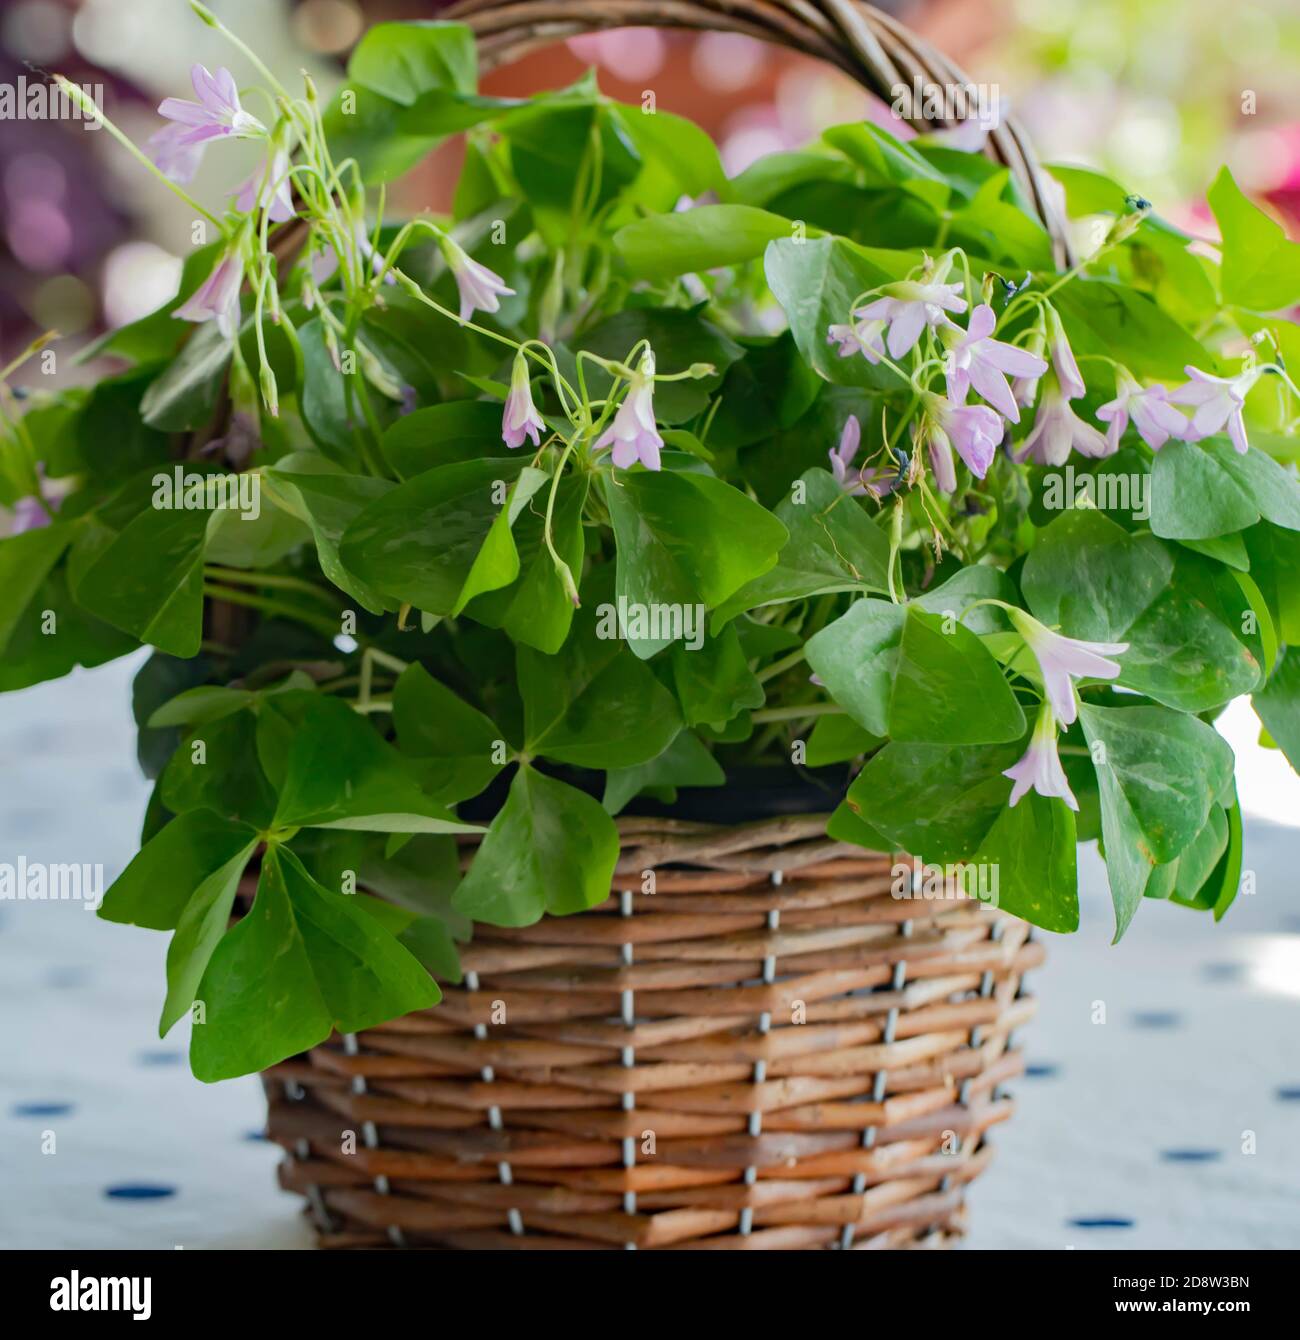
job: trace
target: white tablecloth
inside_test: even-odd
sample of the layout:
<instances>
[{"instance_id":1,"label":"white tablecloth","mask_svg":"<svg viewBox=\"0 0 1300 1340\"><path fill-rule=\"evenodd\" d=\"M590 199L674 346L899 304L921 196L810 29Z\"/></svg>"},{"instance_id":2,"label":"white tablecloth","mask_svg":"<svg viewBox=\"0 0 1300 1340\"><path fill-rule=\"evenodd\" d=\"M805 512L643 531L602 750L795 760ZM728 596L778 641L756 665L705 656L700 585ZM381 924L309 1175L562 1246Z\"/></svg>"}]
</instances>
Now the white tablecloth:
<instances>
[{"instance_id":1,"label":"white tablecloth","mask_svg":"<svg viewBox=\"0 0 1300 1340\"><path fill-rule=\"evenodd\" d=\"M1300 1236L1300 830L1257 818L1259 811L1300 821L1300 788L1275 758L1248 749L1245 719L1236 712L1231 736L1246 765L1247 865L1256 872L1256 896L1241 899L1221 926L1183 909L1148 903L1119 947L1110 947L1110 906L1096 856L1087 857L1082 931L1075 937L1049 936L1049 964L1032 979L1041 1014L1022 1035L1031 1072L1010 1087L1020 1104L1014 1120L992 1132L998 1157L972 1192L970 1248L1296 1247ZM297 1200L275 1188L276 1149L257 1137L264 1116L260 1086L254 1077L206 1087L188 1075L184 1024L161 1042L156 1035L167 936L101 922L76 903L0 904L0 1247L297 1247L310 1245ZM148 789L134 763L128 661L0 700L0 861L101 862L110 881L133 852ZM1093 1022L1100 1001L1106 1022Z\"/></svg>"}]
</instances>

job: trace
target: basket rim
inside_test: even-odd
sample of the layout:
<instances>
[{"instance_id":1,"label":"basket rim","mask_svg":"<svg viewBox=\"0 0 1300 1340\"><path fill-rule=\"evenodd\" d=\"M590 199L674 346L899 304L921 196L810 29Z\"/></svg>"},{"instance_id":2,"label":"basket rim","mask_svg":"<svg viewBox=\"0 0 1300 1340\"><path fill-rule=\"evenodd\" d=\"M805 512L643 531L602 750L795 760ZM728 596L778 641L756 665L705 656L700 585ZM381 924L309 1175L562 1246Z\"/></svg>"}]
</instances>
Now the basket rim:
<instances>
[{"instance_id":1,"label":"basket rim","mask_svg":"<svg viewBox=\"0 0 1300 1340\"><path fill-rule=\"evenodd\" d=\"M467 25L474 34L482 73L491 72L538 49L586 33L629 27L653 27L736 33L797 51L834 65L887 103L894 88L970 86L974 82L962 69L897 18L862 0L456 0L440 17ZM1027 193L1052 242L1055 259L1062 269L1076 262L1066 222L1057 205L1029 138L1015 116L1007 115L989 131L984 153L1007 168ZM905 118L916 129L947 128L960 122L917 115Z\"/></svg>"}]
</instances>

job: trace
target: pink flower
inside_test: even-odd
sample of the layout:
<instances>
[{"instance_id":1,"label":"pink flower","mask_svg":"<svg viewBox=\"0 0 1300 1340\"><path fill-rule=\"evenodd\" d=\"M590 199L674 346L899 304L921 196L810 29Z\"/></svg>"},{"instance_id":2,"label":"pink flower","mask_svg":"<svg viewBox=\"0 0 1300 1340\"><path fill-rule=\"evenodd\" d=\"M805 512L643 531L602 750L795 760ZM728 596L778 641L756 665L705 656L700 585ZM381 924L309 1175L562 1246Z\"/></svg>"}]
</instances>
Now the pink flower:
<instances>
[{"instance_id":1,"label":"pink flower","mask_svg":"<svg viewBox=\"0 0 1300 1340\"><path fill-rule=\"evenodd\" d=\"M238 189L236 208L247 214L265 208L271 222L283 223L295 216L289 173L289 157L284 149L276 149Z\"/></svg>"},{"instance_id":2,"label":"pink flower","mask_svg":"<svg viewBox=\"0 0 1300 1340\"><path fill-rule=\"evenodd\" d=\"M926 421L917 438L926 446L936 486L939 490L949 493L955 492L957 485L956 473L951 442L946 432L935 421Z\"/></svg>"},{"instance_id":3,"label":"pink flower","mask_svg":"<svg viewBox=\"0 0 1300 1340\"><path fill-rule=\"evenodd\" d=\"M1102 457L1113 453L1117 446L1109 444L1099 431L1079 418L1074 412L1055 377L1049 375L1039 404L1034 424L1015 457L1018 463L1030 458L1044 465L1055 466L1064 464L1073 448L1088 457Z\"/></svg>"},{"instance_id":4,"label":"pink flower","mask_svg":"<svg viewBox=\"0 0 1300 1340\"><path fill-rule=\"evenodd\" d=\"M460 300L460 319L465 322L476 309L492 314L500 309L499 295L513 295L515 291L507 286L499 275L474 260L452 239L444 235L441 240L445 257L457 283Z\"/></svg>"},{"instance_id":5,"label":"pink flower","mask_svg":"<svg viewBox=\"0 0 1300 1340\"><path fill-rule=\"evenodd\" d=\"M38 485L38 494L22 497L13 504L9 534L15 535L42 528L50 524L51 518L47 507L55 507L61 495L58 487L47 484L44 462L38 462L35 467Z\"/></svg>"},{"instance_id":6,"label":"pink flower","mask_svg":"<svg viewBox=\"0 0 1300 1340\"><path fill-rule=\"evenodd\" d=\"M953 446L976 478L984 479L1005 431L1003 421L993 409L982 405L955 405L939 395L926 395L927 415L921 434L928 447L938 486L945 491L953 491L957 485L949 447Z\"/></svg>"},{"instance_id":7,"label":"pink flower","mask_svg":"<svg viewBox=\"0 0 1300 1340\"><path fill-rule=\"evenodd\" d=\"M1077 703L1072 678L1115 679L1121 672L1120 664L1105 658L1126 652L1129 644L1092 642L1071 638L1050 630L1026 612L1008 605L1007 613L1036 660L1043 677L1046 698L1061 726L1073 724L1077 716Z\"/></svg>"},{"instance_id":8,"label":"pink flower","mask_svg":"<svg viewBox=\"0 0 1300 1340\"><path fill-rule=\"evenodd\" d=\"M16 501L12 509L12 516L10 534L15 535L38 529L48 525L51 519L44 508L35 496L26 496Z\"/></svg>"},{"instance_id":9,"label":"pink flower","mask_svg":"<svg viewBox=\"0 0 1300 1340\"><path fill-rule=\"evenodd\" d=\"M878 363L885 351L881 336L886 322L878 320L860 321L852 325L834 324L828 327L827 342L838 346L837 352L842 359L860 353L872 364Z\"/></svg>"},{"instance_id":10,"label":"pink flower","mask_svg":"<svg viewBox=\"0 0 1300 1340\"><path fill-rule=\"evenodd\" d=\"M1169 403L1196 406L1195 410L1183 433L1185 441L1198 441L1223 430L1226 425L1235 450L1244 455L1249 447L1242 411L1246 396L1264 369L1254 367L1234 377L1222 378L1201 371L1189 365L1184 370L1193 380L1169 394Z\"/></svg>"},{"instance_id":11,"label":"pink flower","mask_svg":"<svg viewBox=\"0 0 1300 1340\"><path fill-rule=\"evenodd\" d=\"M629 389L610 426L594 445L593 451L612 447L611 459L616 467L627 469L638 459L650 470L660 470L660 450L664 442L656 428L653 407L653 381L655 360L653 352L647 349L636 372L632 376Z\"/></svg>"},{"instance_id":12,"label":"pink flower","mask_svg":"<svg viewBox=\"0 0 1300 1340\"><path fill-rule=\"evenodd\" d=\"M516 449L522 445L526 438L530 438L534 447L539 446L539 434L546 427L533 402L526 358L520 353L514 360L510 388L504 407L502 430L503 441L510 449Z\"/></svg>"},{"instance_id":13,"label":"pink flower","mask_svg":"<svg viewBox=\"0 0 1300 1340\"><path fill-rule=\"evenodd\" d=\"M851 494L860 494L865 491L858 480L849 478L848 471L859 449L861 433L859 419L854 415L849 415L843 427L838 447L831 449L828 453L833 474L837 482L844 491Z\"/></svg>"},{"instance_id":14,"label":"pink flower","mask_svg":"<svg viewBox=\"0 0 1300 1340\"><path fill-rule=\"evenodd\" d=\"M966 311L966 301L961 296L962 284L926 283L909 280L886 285L881 291L885 295L853 313L854 317L865 320L878 320L888 325L887 349L894 359L900 359L916 344L927 325L936 326L945 320L944 311L959 313Z\"/></svg>"},{"instance_id":15,"label":"pink flower","mask_svg":"<svg viewBox=\"0 0 1300 1340\"><path fill-rule=\"evenodd\" d=\"M202 159L205 146L201 143L191 143L188 139L190 132L183 124L171 124L155 132L146 143L146 152L165 177L179 184L185 184L192 180Z\"/></svg>"},{"instance_id":16,"label":"pink flower","mask_svg":"<svg viewBox=\"0 0 1300 1340\"><path fill-rule=\"evenodd\" d=\"M1042 358L1010 344L991 338L997 321L992 308L985 303L974 309L965 332L950 321L939 327L940 336L947 348L947 386L949 399L955 404L963 404L970 386L991 405L1014 423L1019 423L1019 408L1004 373L1019 377L1040 376L1048 367Z\"/></svg>"},{"instance_id":17,"label":"pink flower","mask_svg":"<svg viewBox=\"0 0 1300 1340\"><path fill-rule=\"evenodd\" d=\"M1037 395L1041 373L1028 376L1017 377L1013 383L1012 389L1017 405L1024 409L1032 405ZM1025 345L1026 352L1041 359L1046 346L1045 332L1040 320L1031 330Z\"/></svg>"},{"instance_id":18,"label":"pink flower","mask_svg":"<svg viewBox=\"0 0 1300 1340\"><path fill-rule=\"evenodd\" d=\"M199 323L214 320L222 334L229 338L234 336L240 321L240 291L243 281L244 261L237 247L230 247L221 257L213 270L191 297L172 314L176 318Z\"/></svg>"},{"instance_id":19,"label":"pink flower","mask_svg":"<svg viewBox=\"0 0 1300 1340\"><path fill-rule=\"evenodd\" d=\"M1079 371L1078 365L1058 314L1054 308L1046 306L1047 341L1052 365L1062 392L1068 401L1086 395L1086 385Z\"/></svg>"},{"instance_id":20,"label":"pink flower","mask_svg":"<svg viewBox=\"0 0 1300 1340\"><path fill-rule=\"evenodd\" d=\"M849 472L859 449L861 435L860 424L856 416L850 415L844 425L838 447L832 448L828 454L835 479L844 492L852 496L870 496L878 498L890 493L897 486L897 479L888 472L875 467Z\"/></svg>"},{"instance_id":21,"label":"pink flower","mask_svg":"<svg viewBox=\"0 0 1300 1340\"><path fill-rule=\"evenodd\" d=\"M1008 803L1013 808L1030 789L1045 797L1062 799L1076 813L1080 807L1070 788L1060 761L1052 713L1044 706L1038 716L1028 749L1018 762L1001 774L1012 779L1014 784Z\"/></svg>"},{"instance_id":22,"label":"pink flower","mask_svg":"<svg viewBox=\"0 0 1300 1340\"><path fill-rule=\"evenodd\" d=\"M1110 453L1116 450L1131 418L1143 440L1154 450L1159 450L1171 437L1180 439L1188 428L1188 419L1170 404L1164 386L1157 384L1144 389L1127 370L1121 366L1116 368L1116 398L1100 407L1095 414L1097 418L1108 423L1107 444Z\"/></svg>"},{"instance_id":23,"label":"pink flower","mask_svg":"<svg viewBox=\"0 0 1300 1340\"><path fill-rule=\"evenodd\" d=\"M198 144L216 138L256 136L265 133L265 127L252 115L243 111L234 79L229 69L220 66L214 76L202 64L195 64L190 72L197 102L174 98L164 99L157 109L161 115L188 128L181 143Z\"/></svg>"}]
</instances>

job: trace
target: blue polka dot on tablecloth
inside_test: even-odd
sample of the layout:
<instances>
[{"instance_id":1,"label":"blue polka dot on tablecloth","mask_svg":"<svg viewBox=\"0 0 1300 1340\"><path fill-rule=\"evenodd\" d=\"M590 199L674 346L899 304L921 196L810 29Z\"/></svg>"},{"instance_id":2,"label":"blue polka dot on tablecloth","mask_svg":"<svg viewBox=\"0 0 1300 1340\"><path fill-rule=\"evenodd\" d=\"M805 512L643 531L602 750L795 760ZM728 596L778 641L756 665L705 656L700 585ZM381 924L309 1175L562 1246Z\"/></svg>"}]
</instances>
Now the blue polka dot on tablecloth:
<instances>
[{"instance_id":1,"label":"blue polka dot on tablecloth","mask_svg":"<svg viewBox=\"0 0 1300 1340\"><path fill-rule=\"evenodd\" d=\"M1130 1022L1134 1027L1146 1029L1170 1029L1178 1027L1181 1023L1181 1016L1171 1011L1143 1011L1132 1014Z\"/></svg>"},{"instance_id":2,"label":"blue polka dot on tablecloth","mask_svg":"<svg viewBox=\"0 0 1300 1340\"><path fill-rule=\"evenodd\" d=\"M1067 1221L1070 1227L1082 1229L1123 1229L1135 1227L1135 1221L1129 1218L1104 1216L1074 1218Z\"/></svg>"},{"instance_id":3,"label":"blue polka dot on tablecloth","mask_svg":"<svg viewBox=\"0 0 1300 1340\"><path fill-rule=\"evenodd\" d=\"M34 834L50 831L51 815L47 809L28 810L9 809L6 814L2 831L16 836L29 837Z\"/></svg>"},{"instance_id":4,"label":"blue polka dot on tablecloth","mask_svg":"<svg viewBox=\"0 0 1300 1340\"><path fill-rule=\"evenodd\" d=\"M1242 980L1246 972L1246 965L1238 962L1212 962L1204 965L1202 969L1202 976L1211 981L1227 983L1236 983Z\"/></svg>"},{"instance_id":5,"label":"blue polka dot on tablecloth","mask_svg":"<svg viewBox=\"0 0 1300 1340\"><path fill-rule=\"evenodd\" d=\"M1219 1150L1207 1149L1187 1148L1185 1149L1172 1149L1161 1151L1160 1157L1164 1162L1183 1163L1201 1163L1217 1161L1221 1156Z\"/></svg>"},{"instance_id":6,"label":"blue polka dot on tablecloth","mask_svg":"<svg viewBox=\"0 0 1300 1340\"><path fill-rule=\"evenodd\" d=\"M68 1115L74 1110L73 1103L51 1102L40 1103L19 1103L10 1110L13 1117L26 1118L49 1117Z\"/></svg>"},{"instance_id":7,"label":"blue polka dot on tablecloth","mask_svg":"<svg viewBox=\"0 0 1300 1340\"><path fill-rule=\"evenodd\" d=\"M128 1183L105 1188L104 1193L105 1197L112 1199L142 1200L167 1198L176 1194L176 1188L168 1185L140 1183Z\"/></svg>"},{"instance_id":8,"label":"blue polka dot on tablecloth","mask_svg":"<svg viewBox=\"0 0 1300 1340\"><path fill-rule=\"evenodd\" d=\"M137 1060L140 1065L152 1067L163 1067L177 1065L183 1062L185 1058L185 1052L178 1050L151 1050L138 1053Z\"/></svg>"},{"instance_id":9,"label":"blue polka dot on tablecloth","mask_svg":"<svg viewBox=\"0 0 1300 1340\"><path fill-rule=\"evenodd\" d=\"M1027 1078L1053 1078L1060 1072L1057 1065L1049 1063L1033 1063L1026 1066L1024 1073Z\"/></svg>"},{"instance_id":10,"label":"blue polka dot on tablecloth","mask_svg":"<svg viewBox=\"0 0 1300 1340\"><path fill-rule=\"evenodd\" d=\"M47 974L45 980L47 985L54 989L70 989L84 985L89 979L89 971L85 967L77 966L53 967Z\"/></svg>"},{"instance_id":11,"label":"blue polka dot on tablecloth","mask_svg":"<svg viewBox=\"0 0 1300 1340\"><path fill-rule=\"evenodd\" d=\"M1300 1102L1300 1086L1286 1086L1278 1088L1275 1094L1279 1101L1288 1102Z\"/></svg>"}]
</instances>

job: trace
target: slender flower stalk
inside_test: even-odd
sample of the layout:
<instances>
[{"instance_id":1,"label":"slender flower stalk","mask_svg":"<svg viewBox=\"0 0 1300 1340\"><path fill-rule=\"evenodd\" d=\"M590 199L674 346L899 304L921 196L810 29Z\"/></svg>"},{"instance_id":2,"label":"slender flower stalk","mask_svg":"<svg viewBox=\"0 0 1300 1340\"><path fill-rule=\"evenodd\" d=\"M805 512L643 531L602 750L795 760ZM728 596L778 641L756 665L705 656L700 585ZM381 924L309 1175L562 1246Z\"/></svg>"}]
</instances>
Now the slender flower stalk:
<instances>
[{"instance_id":1,"label":"slender flower stalk","mask_svg":"<svg viewBox=\"0 0 1300 1340\"><path fill-rule=\"evenodd\" d=\"M1080 807L1072 792L1060 761L1057 745L1057 730L1051 709L1044 703L1038 715L1028 748L1023 756L1001 774L1013 780L1014 784L1008 802L1008 807L1014 807L1031 789L1044 797L1061 799L1076 813Z\"/></svg>"},{"instance_id":2,"label":"slender flower stalk","mask_svg":"<svg viewBox=\"0 0 1300 1340\"><path fill-rule=\"evenodd\" d=\"M286 91L269 68L249 45L222 23L212 11L198 0L190 0L190 8L205 24L221 34L227 41L244 55L271 88L279 95L287 97Z\"/></svg>"},{"instance_id":3,"label":"slender flower stalk","mask_svg":"<svg viewBox=\"0 0 1300 1340\"><path fill-rule=\"evenodd\" d=\"M198 215L206 219L218 228L225 230L221 220L186 192L180 182L166 172L110 119L105 116L97 104L84 90L61 75L55 74L52 79L62 93L87 116L108 131L111 137ZM171 163L172 171L176 170L177 164ZM173 143L172 152L178 147Z\"/></svg>"},{"instance_id":4,"label":"slender flower stalk","mask_svg":"<svg viewBox=\"0 0 1300 1340\"><path fill-rule=\"evenodd\" d=\"M245 213L266 209L270 222L283 223L294 217L295 213L289 175L290 166L288 153L281 147L269 153L257 170L237 189L236 208Z\"/></svg>"},{"instance_id":5,"label":"slender flower stalk","mask_svg":"<svg viewBox=\"0 0 1300 1340\"><path fill-rule=\"evenodd\" d=\"M393 268L388 264L384 255L375 248L363 217L359 214L352 220L352 235L357 255L364 261L368 262L373 273L377 276L382 274L384 283L395 286L397 278ZM309 261L311 278L317 289L326 282L338 271L339 257L334 247L327 244L311 252Z\"/></svg>"},{"instance_id":6,"label":"slender flower stalk","mask_svg":"<svg viewBox=\"0 0 1300 1340\"><path fill-rule=\"evenodd\" d=\"M1066 727L1077 719L1077 700L1073 684L1075 678L1114 679L1122 672L1119 663L1107 658L1125 653L1129 644L1094 642L1071 638L1049 629L1022 609L1006 604L1006 612L1038 663L1043 679L1046 698L1057 720Z\"/></svg>"}]
</instances>

